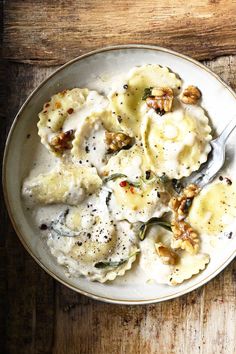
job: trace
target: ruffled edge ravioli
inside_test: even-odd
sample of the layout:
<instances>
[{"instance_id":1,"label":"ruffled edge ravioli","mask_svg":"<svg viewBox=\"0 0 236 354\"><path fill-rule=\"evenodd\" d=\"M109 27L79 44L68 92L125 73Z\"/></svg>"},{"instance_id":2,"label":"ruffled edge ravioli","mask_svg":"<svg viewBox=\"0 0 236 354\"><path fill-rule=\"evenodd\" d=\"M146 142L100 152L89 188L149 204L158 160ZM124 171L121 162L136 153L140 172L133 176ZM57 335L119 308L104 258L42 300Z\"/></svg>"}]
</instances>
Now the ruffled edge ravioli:
<instances>
[{"instance_id":1,"label":"ruffled edge ravioli","mask_svg":"<svg viewBox=\"0 0 236 354\"><path fill-rule=\"evenodd\" d=\"M72 165L67 165L61 164L58 168L54 169L47 173L41 174L32 178L29 177L24 181L22 189L22 194L41 204L59 204L64 203L70 205L75 205L83 201L88 194L96 192L102 186L102 181L98 175L95 168L83 167L75 167Z\"/></svg>"},{"instance_id":2,"label":"ruffled edge ravioli","mask_svg":"<svg viewBox=\"0 0 236 354\"><path fill-rule=\"evenodd\" d=\"M89 93L89 89L85 89L76 88L69 90L65 90L52 96L49 102L45 103L42 110L39 114L39 121L37 125L38 127L38 133L41 139L41 142L49 151L54 152L50 144L50 140L55 133L61 132L62 127L65 121L72 113L83 105Z\"/></svg>"},{"instance_id":3,"label":"ruffled edge ravioli","mask_svg":"<svg viewBox=\"0 0 236 354\"><path fill-rule=\"evenodd\" d=\"M198 106L183 106L179 104L180 106L174 107L174 111L161 116L157 115L154 111L150 111L145 117L142 127L142 139L146 157L154 171L159 175L165 174L172 179L174 178L179 179L188 176L194 171L198 170L201 164L206 162L208 154L211 149L209 141L212 139L211 133L211 129L208 118L202 108Z\"/></svg>"},{"instance_id":4,"label":"ruffled edge ravioli","mask_svg":"<svg viewBox=\"0 0 236 354\"><path fill-rule=\"evenodd\" d=\"M137 246L137 240L131 225L126 221L114 222L107 208L106 203L107 191L101 190L99 194L91 196L88 200L68 212L62 213L57 219L53 220L50 230L50 234L47 243L52 254L57 259L58 263L68 268L66 272L69 276L77 276L82 275L91 280L103 283L109 280L113 280L118 276L124 275L127 270L131 269L132 264L135 260L139 250ZM103 264L107 262L112 264L96 267L96 264L101 263ZM88 205L95 209L92 214L88 207ZM108 225L106 230L104 225Z\"/></svg>"},{"instance_id":5,"label":"ruffled edge ravioli","mask_svg":"<svg viewBox=\"0 0 236 354\"><path fill-rule=\"evenodd\" d=\"M108 177L117 173L125 175L107 182L108 187L112 192L109 204L110 209L116 219L121 220L127 219L131 223L148 221L152 217L159 217L169 210L168 203L169 199L161 184L157 182L157 179L152 177L153 180L145 180L145 171L149 170L147 167L143 148L138 145L134 145L128 150L122 150L110 158L108 163L102 172ZM121 187L119 182L126 180L131 182L131 185L127 184L125 187ZM132 186L132 181L135 185Z\"/></svg>"},{"instance_id":6,"label":"ruffled edge ravioli","mask_svg":"<svg viewBox=\"0 0 236 354\"><path fill-rule=\"evenodd\" d=\"M45 103L43 109L39 114L38 131L42 144L51 152L61 158L65 150L71 149L74 136L78 128L83 122L86 117L92 114L108 115L109 109L109 103L108 99L94 90L90 90L86 88L74 88L70 90L65 90L52 96L49 102ZM63 141L59 140L59 143L62 143L62 151L57 151L58 147L55 146L55 139L64 134L62 133L69 134L65 137L69 141ZM108 117L106 118L110 121Z\"/></svg>"},{"instance_id":7,"label":"ruffled edge ravioli","mask_svg":"<svg viewBox=\"0 0 236 354\"><path fill-rule=\"evenodd\" d=\"M104 272L100 272L92 273L88 274L88 272L83 272L80 268L80 275L84 276L88 279L92 281L97 281L101 283L104 283L108 281L112 281L116 279L115 278L119 276L123 276L126 272L132 268L132 264L135 262L137 255L138 251L138 247L133 247L131 250L133 254L129 258L126 262L117 267L112 269L108 269L104 274ZM65 256L62 251L60 254L56 254L52 249L51 251L52 255L56 258L59 264L65 267L68 267L68 261L66 256ZM66 273L68 277L73 276L77 276L78 274L78 265L76 260L74 260L70 259L70 271L69 273L68 269ZM52 241L51 238L48 242L48 243L49 248L52 242ZM73 262L74 264L74 275L72 270L73 266Z\"/></svg>"},{"instance_id":8,"label":"ruffled edge ravioli","mask_svg":"<svg viewBox=\"0 0 236 354\"><path fill-rule=\"evenodd\" d=\"M174 251L176 250L171 249L169 234L158 232L154 228L140 246L141 256L141 266L146 274L148 275L149 279L160 283L174 286L179 285L193 276L199 273L206 268L207 265L210 261L210 257L207 253L190 254L186 251L177 251L175 252L178 258L178 260L175 265L167 264L162 261L162 257L159 256L156 250L155 246L159 241L164 240L164 246L168 247L170 250ZM161 270L161 278L159 278L158 270Z\"/></svg>"},{"instance_id":9,"label":"ruffled edge ravioli","mask_svg":"<svg viewBox=\"0 0 236 354\"><path fill-rule=\"evenodd\" d=\"M107 163L106 159L108 152L107 145L105 141L105 132L108 131L116 132L119 130L119 126L117 122L111 114L109 110L98 113L94 113L89 116L85 118L78 128L75 134L74 140L72 141L72 145L71 154L74 162L78 162L86 164L95 166L98 170L98 172L101 172L101 168Z\"/></svg>"},{"instance_id":10,"label":"ruffled edge ravioli","mask_svg":"<svg viewBox=\"0 0 236 354\"><path fill-rule=\"evenodd\" d=\"M193 255L188 254L190 253L185 252L181 254L179 263L176 266L170 276L170 284L174 286L180 284L186 280L190 279L193 276L197 274L201 271L205 269L206 265L208 264L210 260L210 256L207 254L201 253Z\"/></svg>"},{"instance_id":11,"label":"ruffled edge ravioli","mask_svg":"<svg viewBox=\"0 0 236 354\"><path fill-rule=\"evenodd\" d=\"M117 118L122 128L131 136L140 137L140 126L142 121L143 113L147 110L145 101L142 99L145 88L156 87L168 87L176 91L176 89L181 87L181 80L166 67L162 67L155 64L148 64L131 69L121 87L116 87L108 96L111 104L111 108L113 113Z\"/></svg>"}]
</instances>

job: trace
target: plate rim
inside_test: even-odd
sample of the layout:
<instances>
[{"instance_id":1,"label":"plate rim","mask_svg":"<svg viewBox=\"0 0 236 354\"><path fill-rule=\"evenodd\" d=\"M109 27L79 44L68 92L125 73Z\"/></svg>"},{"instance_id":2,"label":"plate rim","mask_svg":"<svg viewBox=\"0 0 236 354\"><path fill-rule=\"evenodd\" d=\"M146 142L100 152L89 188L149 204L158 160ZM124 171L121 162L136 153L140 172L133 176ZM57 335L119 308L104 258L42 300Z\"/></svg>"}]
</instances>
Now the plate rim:
<instances>
[{"instance_id":1,"label":"plate rim","mask_svg":"<svg viewBox=\"0 0 236 354\"><path fill-rule=\"evenodd\" d=\"M59 72L74 63L83 59L97 54L116 50L129 49L144 49L158 51L174 55L190 62L196 65L213 76L218 81L231 93L236 101L236 94L232 88L217 74L200 62L184 54L160 46L140 44L127 44L125 45L117 45L100 48L83 54L67 62L59 67L36 87L30 94L21 106L14 118L7 136L3 157L2 172L2 178L3 194L8 214L13 227L21 243L26 250L45 272L61 283L65 286L81 294L93 299L109 303L127 305L140 305L157 303L173 299L186 294L206 284L220 273L233 260L236 255L236 250L213 272L208 276L195 284L184 290L179 291L174 294L150 299L139 300L115 299L99 295L82 290L75 286L69 284L58 275L54 274L34 253L33 251L24 239L23 232L21 233L16 224L9 200L8 196L9 194L7 188L7 178L6 168L11 140L15 129L20 120L21 114L28 103L31 99L43 85Z\"/></svg>"}]
</instances>

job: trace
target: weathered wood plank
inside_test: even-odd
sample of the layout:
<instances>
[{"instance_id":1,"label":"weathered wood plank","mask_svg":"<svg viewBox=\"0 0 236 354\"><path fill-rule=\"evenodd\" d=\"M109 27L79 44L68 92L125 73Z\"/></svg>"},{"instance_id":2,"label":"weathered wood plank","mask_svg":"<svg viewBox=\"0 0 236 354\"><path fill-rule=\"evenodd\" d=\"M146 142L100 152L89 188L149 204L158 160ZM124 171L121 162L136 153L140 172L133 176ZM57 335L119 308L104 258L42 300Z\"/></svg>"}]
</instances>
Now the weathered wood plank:
<instances>
[{"instance_id":1,"label":"weathered wood plank","mask_svg":"<svg viewBox=\"0 0 236 354\"><path fill-rule=\"evenodd\" d=\"M201 324L202 338L201 347L202 353L217 353L221 354L228 353L236 353L236 327L232 324L235 323L236 307L236 261L233 262L226 271L209 283L205 290L204 302L201 307L202 317L202 326Z\"/></svg>"},{"instance_id":2,"label":"weathered wood plank","mask_svg":"<svg viewBox=\"0 0 236 354\"><path fill-rule=\"evenodd\" d=\"M53 354L77 353L102 354L118 353L125 354L147 353L154 354L158 353L179 354L189 353L196 354L228 353L233 354L236 350L236 335L233 323L236 312L235 303L235 285L232 278L236 270L236 262L230 265L221 275L204 287L180 298L160 304L135 307L105 304L84 298L57 283L57 323L55 328L56 338Z\"/></svg>"},{"instance_id":3,"label":"weathered wood plank","mask_svg":"<svg viewBox=\"0 0 236 354\"><path fill-rule=\"evenodd\" d=\"M214 60L208 61L207 61L202 62L214 72L218 74L232 89L236 90L236 57L234 56L228 56L226 57L221 57Z\"/></svg>"},{"instance_id":4,"label":"weathered wood plank","mask_svg":"<svg viewBox=\"0 0 236 354\"><path fill-rule=\"evenodd\" d=\"M90 300L82 300L80 296L76 294L73 297L73 306L70 308L70 301L65 307L65 299L70 299L68 291L65 287L58 285L57 323L56 330L56 337L61 339L61 343L58 342L53 353L60 354L66 353L66 347L69 353L75 352L76 346L79 353L103 354L116 353L148 353L152 354L157 353L188 353L187 349L191 348L191 353L199 353L194 351L196 343L201 341L199 328L201 327L201 314L199 310L201 299L202 289L181 298L161 304L134 307L130 306L111 305ZM66 331L69 325L70 331ZM77 338L74 336L77 332Z\"/></svg>"},{"instance_id":5,"label":"weathered wood plank","mask_svg":"<svg viewBox=\"0 0 236 354\"><path fill-rule=\"evenodd\" d=\"M196 2L184 0L173 1L133 0L106 1L94 0L84 1L74 0L60 1L40 0L30 1L9 0L5 2L4 21L4 57L19 62L44 65L51 65L60 64L83 53L100 47L117 44L140 43L159 45L179 51L198 59L208 59L223 55L236 53L236 0L200 0Z\"/></svg>"},{"instance_id":6,"label":"weathered wood plank","mask_svg":"<svg viewBox=\"0 0 236 354\"><path fill-rule=\"evenodd\" d=\"M6 262L6 254L5 243L7 228L8 223L9 223L8 219L3 202L0 202L0 218L1 222L0 235L0 352L6 352L6 326L5 328L6 320L6 314L7 290ZM7 124L7 120L5 107L6 107L5 101L6 97L5 93L4 84L6 80L5 71L6 67L3 62L0 61L0 100L2 109L0 111L0 129L1 133L0 146L0 159L2 162L3 153L4 149ZM0 188L0 200L3 201L3 192ZM0 175L1 177L1 170Z\"/></svg>"},{"instance_id":7,"label":"weathered wood plank","mask_svg":"<svg viewBox=\"0 0 236 354\"><path fill-rule=\"evenodd\" d=\"M0 265L5 262L0 268L0 280L4 276L6 294L5 299L1 298L0 305L4 309L3 326L5 323L5 338L4 349L0 348L1 353L23 354L28 353L46 353L51 354L53 337L54 315L54 280L41 270L24 249L17 238L9 220L6 211L2 197L0 201L1 205L1 237L6 235L4 244L0 250L1 260ZM7 64L4 67L5 76L3 101L6 114L6 118L3 117L5 129L1 131L1 141L4 142L4 134L8 130L16 112L21 104L36 85L52 71L52 69L45 70L42 72L31 66ZM3 256L2 248L5 246L5 251Z\"/></svg>"},{"instance_id":8,"label":"weathered wood plank","mask_svg":"<svg viewBox=\"0 0 236 354\"><path fill-rule=\"evenodd\" d=\"M7 294L0 300L0 307L5 309L5 315L0 316L6 324L5 329L6 339L0 335L0 352L15 354L25 353L82 354L108 354L113 353L130 354L153 353L183 354L187 353L196 354L229 354L236 354L236 330L234 325L236 314L236 262L232 262L225 271L205 286L178 299L155 305L141 306L123 306L106 304L89 299L76 293L56 282L43 271L24 250L14 233L6 214L5 207L1 203L2 234L6 235L6 241L1 241L0 255L1 259L0 280L5 279L0 289L1 294L7 290ZM2 125L2 140L12 121L13 117L20 105L33 88L54 70L54 68L38 68L34 66L22 64L7 64L2 72L5 73L5 85L6 91L2 98L7 103L6 118L2 112L0 118ZM206 64L223 77L232 87L236 88L236 56L219 58ZM4 327L0 322L0 331L4 333ZM3 351L4 345L5 340L6 346Z\"/></svg>"}]
</instances>

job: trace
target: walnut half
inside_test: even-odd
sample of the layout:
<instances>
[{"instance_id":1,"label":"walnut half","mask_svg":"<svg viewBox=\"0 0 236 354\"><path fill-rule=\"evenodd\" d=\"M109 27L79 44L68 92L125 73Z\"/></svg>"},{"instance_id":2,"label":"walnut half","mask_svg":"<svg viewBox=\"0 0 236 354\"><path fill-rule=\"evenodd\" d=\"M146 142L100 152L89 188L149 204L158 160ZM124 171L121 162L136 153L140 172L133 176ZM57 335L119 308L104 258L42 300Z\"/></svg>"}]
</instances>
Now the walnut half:
<instances>
[{"instance_id":1,"label":"walnut half","mask_svg":"<svg viewBox=\"0 0 236 354\"><path fill-rule=\"evenodd\" d=\"M148 107L152 108L158 113L162 115L163 114L167 112L170 112L172 108L174 95L172 89L168 87L155 87L157 88L153 88L151 92L151 96L147 97L146 99L146 103Z\"/></svg>"},{"instance_id":2,"label":"walnut half","mask_svg":"<svg viewBox=\"0 0 236 354\"><path fill-rule=\"evenodd\" d=\"M71 143L73 138L74 138L74 132L73 130L69 130L69 131L59 133L59 134L53 137L50 143L50 145L56 153L60 153L60 154L64 152L64 150L71 149L72 145Z\"/></svg>"},{"instance_id":3,"label":"walnut half","mask_svg":"<svg viewBox=\"0 0 236 354\"><path fill-rule=\"evenodd\" d=\"M188 86L183 92L180 98L181 101L186 104L196 104L198 100L199 100L201 96L201 92L200 91L197 87L193 86Z\"/></svg>"},{"instance_id":4,"label":"walnut half","mask_svg":"<svg viewBox=\"0 0 236 354\"><path fill-rule=\"evenodd\" d=\"M105 131L105 141L108 147L108 151L111 152L115 152L127 147L131 146L132 142L132 138L125 134L121 132L116 132L118 133L112 132Z\"/></svg>"},{"instance_id":5,"label":"walnut half","mask_svg":"<svg viewBox=\"0 0 236 354\"><path fill-rule=\"evenodd\" d=\"M174 218L172 222L172 229L173 235L172 244L171 244L174 249L181 248L192 254L198 252L199 246L199 240L198 235L188 223L184 220L187 216L194 197L198 194L200 190L199 187L193 184L191 184L185 188L181 196L177 197L173 197L170 201L170 206L174 212Z\"/></svg>"},{"instance_id":6,"label":"walnut half","mask_svg":"<svg viewBox=\"0 0 236 354\"><path fill-rule=\"evenodd\" d=\"M185 250L191 254L194 254L198 252L199 248L199 239L198 235L188 223L183 220L179 221L175 220L173 220L171 225L173 234L173 237L171 245L174 249L182 248L181 249Z\"/></svg>"},{"instance_id":7,"label":"walnut half","mask_svg":"<svg viewBox=\"0 0 236 354\"><path fill-rule=\"evenodd\" d=\"M175 218L180 220L185 218L188 215L189 209L192 203L193 198L198 194L200 190L199 187L193 184L191 184L185 188L181 196L171 198L170 202L170 206L173 210L175 213Z\"/></svg>"},{"instance_id":8,"label":"walnut half","mask_svg":"<svg viewBox=\"0 0 236 354\"><path fill-rule=\"evenodd\" d=\"M161 259L161 260L164 264L171 265L175 265L178 261L178 255L173 251L162 243L160 241L159 243L155 243L155 248L157 253Z\"/></svg>"}]
</instances>

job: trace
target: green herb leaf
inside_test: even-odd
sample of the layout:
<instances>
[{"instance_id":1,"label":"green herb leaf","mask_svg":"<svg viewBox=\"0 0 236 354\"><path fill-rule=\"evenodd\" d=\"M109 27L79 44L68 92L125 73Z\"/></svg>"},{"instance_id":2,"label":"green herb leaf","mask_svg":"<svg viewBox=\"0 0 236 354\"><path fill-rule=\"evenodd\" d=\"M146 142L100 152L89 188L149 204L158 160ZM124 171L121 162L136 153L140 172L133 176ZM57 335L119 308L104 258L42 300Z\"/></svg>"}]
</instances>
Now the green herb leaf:
<instances>
[{"instance_id":1,"label":"green herb leaf","mask_svg":"<svg viewBox=\"0 0 236 354\"><path fill-rule=\"evenodd\" d=\"M139 234L138 235L140 240L142 241L145 239L146 235L147 232L149 227L153 225L157 225L160 226L169 231L172 231L170 223L169 223L161 218L158 218L154 217L150 219L147 222L142 224L139 230Z\"/></svg>"},{"instance_id":2,"label":"green herb leaf","mask_svg":"<svg viewBox=\"0 0 236 354\"><path fill-rule=\"evenodd\" d=\"M118 262L106 261L97 262L94 266L96 267L94 268L103 269L108 267L112 267L115 268L121 265L127 261L127 259L123 260Z\"/></svg>"},{"instance_id":3,"label":"green herb leaf","mask_svg":"<svg viewBox=\"0 0 236 354\"><path fill-rule=\"evenodd\" d=\"M105 178L104 177L104 182L107 183L109 181L114 180L120 178L126 178L127 176L127 175L119 173L116 173L112 174L109 176Z\"/></svg>"},{"instance_id":4,"label":"green herb leaf","mask_svg":"<svg viewBox=\"0 0 236 354\"><path fill-rule=\"evenodd\" d=\"M151 96L152 91L153 87L148 87L150 88L145 88L143 93L142 100L146 100L147 98Z\"/></svg>"},{"instance_id":5,"label":"green herb leaf","mask_svg":"<svg viewBox=\"0 0 236 354\"><path fill-rule=\"evenodd\" d=\"M79 235L79 231L74 231L67 227L65 223L66 221L66 216L68 215L69 211L69 209L65 210L67 211L61 213L56 220L52 221L52 222L49 227L50 231L51 231L52 235L66 237L75 237Z\"/></svg>"},{"instance_id":6,"label":"green herb leaf","mask_svg":"<svg viewBox=\"0 0 236 354\"><path fill-rule=\"evenodd\" d=\"M109 267L115 268L123 264L129 260L129 259L141 251L139 249L137 250L131 254L130 253L129 257L123 260L119 261L103 261L95 263L95 268L102 269Z\"/></svg>"},{"instance_id":7,"label":"green herb leaf","mask_svg":"<svg viewBox=\"0 0 236 354\"><path fill-rule=\"evenodd\" d=\"M141 182L136 181L138 182L133 182L129 180L126 180L127 183L131 186L137 187L137 188L141 187Z\"/></svg>"},{"instance_id":8,"label":"green herb leaf","mask_svg":"<svg viewBox=\"0 0 236 354\"><path fill-rule=\"evenodd\" d=\"M167 175L165 174L161 175L163 176L158 177L158 178L160 182L160 183L165 184L169 182L169 179Z\"/></svg>"}]
</instances>

